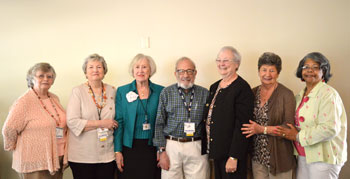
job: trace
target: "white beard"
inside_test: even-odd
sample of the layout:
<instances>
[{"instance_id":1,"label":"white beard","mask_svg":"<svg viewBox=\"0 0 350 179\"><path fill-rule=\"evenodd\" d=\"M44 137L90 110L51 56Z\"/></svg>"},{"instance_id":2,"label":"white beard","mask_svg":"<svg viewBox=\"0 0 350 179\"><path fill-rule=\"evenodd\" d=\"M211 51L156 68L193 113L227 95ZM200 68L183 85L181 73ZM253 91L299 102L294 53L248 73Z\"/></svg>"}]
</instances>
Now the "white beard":
<instances>
[{"instance_id":1,"label":"white beard","mask_svg":"<svg viewBox=\"0 0 350 179\"><path fill-rule=\"evenodd\" d=\"M194 84L193 83L189 83L187 86L183 84L178 82L178 86L184 89L188 89L192 88Z\"/></svg>"}]
</instances>

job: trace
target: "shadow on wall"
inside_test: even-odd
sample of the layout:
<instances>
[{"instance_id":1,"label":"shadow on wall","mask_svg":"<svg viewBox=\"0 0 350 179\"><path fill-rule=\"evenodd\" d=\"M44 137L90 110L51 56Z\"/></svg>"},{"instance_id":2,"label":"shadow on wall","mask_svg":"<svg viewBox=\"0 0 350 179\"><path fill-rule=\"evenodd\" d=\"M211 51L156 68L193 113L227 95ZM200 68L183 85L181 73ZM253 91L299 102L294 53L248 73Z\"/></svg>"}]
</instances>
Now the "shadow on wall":
<instances>
[{"instance_id":1,"label":"shadow on wall","mask_svg":"<svg viewBox=\"0 0 350 179\"><path fill-rule=\"evenodd\" d=\"M1 161L0 164L0 179L17 179L18 177L17 173L12 169L12 152L4 151L3 137L1 132L0 138L0 157ZM3 111L5 112L1 112L0 119L4 119L0 121L0 128L2 132L2 129L8 113L8 111Z\"/></svg>"}]
</instances>

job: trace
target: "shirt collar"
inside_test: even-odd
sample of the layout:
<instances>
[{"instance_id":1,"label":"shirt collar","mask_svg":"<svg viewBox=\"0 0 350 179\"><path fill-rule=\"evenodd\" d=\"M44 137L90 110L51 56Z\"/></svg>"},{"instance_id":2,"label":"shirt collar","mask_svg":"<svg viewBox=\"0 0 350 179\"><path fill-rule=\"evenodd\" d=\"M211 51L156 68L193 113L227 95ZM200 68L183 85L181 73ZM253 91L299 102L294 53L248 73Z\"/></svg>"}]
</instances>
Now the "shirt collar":
<instances>
[{"instance_id":1,"label":"shirt collar","mask_svg":"<svg viewBox=\"0 0 350 179\"><path fill-rule=\"evenodd\" d=\"M132 84L131 82L131 86L130 90L136 92L137 91L136 84L136 80L133 80ZM155 87L155 85L149 80L148 79L150 91L153 92Z\"/></svg>"},{"instance_id":2,"label":"shirt collar","mask_svg":"<svg viewBox=\"0 0 350 179\"><path fill-rule=\"evenodd\" d=\"M322 86L323 87L325 84L326 86L326 83L321 81L319 82L318 83L313 89L312 89L308 95L308 97L315 97L318 92ZM301 97L304 95L306 87L305 89L304 87L304 89L300 91L298 95Z\"/></svg>"},{"instance_id":3,"label":"shirt collar","mask_svg":"<svg viewBox=\"0 0 350 179\"><path fill-rule=\"evenodd\" d=\"M190 91L195 90L195 86L194 83L192 87L188 89L188 92L192 92ZM181 89L181 91L185 92L185 89L181 87L180 88L178 84L176 84L177 89ZM187 94L186 92L185 94Z\"/></svg>"}]
</instances>

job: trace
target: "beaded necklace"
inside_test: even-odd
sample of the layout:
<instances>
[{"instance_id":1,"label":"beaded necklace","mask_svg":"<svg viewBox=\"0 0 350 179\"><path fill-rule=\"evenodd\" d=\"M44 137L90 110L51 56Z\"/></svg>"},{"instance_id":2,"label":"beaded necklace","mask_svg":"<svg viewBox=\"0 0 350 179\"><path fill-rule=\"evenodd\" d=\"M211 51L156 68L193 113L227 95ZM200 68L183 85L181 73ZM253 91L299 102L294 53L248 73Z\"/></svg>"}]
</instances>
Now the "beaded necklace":
<instances>
[{"instance_id":1,"label":"beaded necklace","mask_svg":"<svg viewBox=\"0 0 350 179\"><path fill-rule=\"evenodd\" d=\"M38 98L40 102L41 105L44 109L55 121L57 126L59 126L60 120L60 116L57 110L55 105L52 100L50 95L48 93L47 95L51 103L51 104L55 111L56 115L58 119L55 118L55 115L54 115L48 110L46 106L43 102L41 98L38 94L34 89L33 87L32 89Z\"/></svg>"},{"instance_id":2,"label":"beaded necklace","mask_svg":"<svg viewBox=\"0 0 350 179\"><path fill-rule=\"evenodd\" d=\"M95 95L91 87L87 81L86 84L89 88L89 93L91 96L97 108L97 111L99 116L99 120L101 120L101 113L102 109L106 104L107 98L106 94L106 90L103 83L102 84L102 93L101 100L102 104L97 103L95 97Z\"/></svg>"}]
</instances>

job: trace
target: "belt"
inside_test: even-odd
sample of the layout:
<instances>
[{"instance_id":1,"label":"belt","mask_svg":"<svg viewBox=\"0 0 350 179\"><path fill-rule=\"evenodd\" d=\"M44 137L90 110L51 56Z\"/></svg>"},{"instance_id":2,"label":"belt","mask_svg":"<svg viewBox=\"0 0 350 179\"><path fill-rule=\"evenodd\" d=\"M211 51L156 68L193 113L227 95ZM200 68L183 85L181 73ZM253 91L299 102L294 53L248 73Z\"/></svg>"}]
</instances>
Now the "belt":
<instances>
[{"instance_id":1,"label":"belt","mask_svg":"<svg viewBox=\"0 0 350 179\"><path fill-rule=\"evenodd\" d=\"M172 140L180 142L190 142L194 141L201 140L201 137L189 137L183 138L185 137L180 137L166 136L166 139Z\"/></svg>"}]
</instances>

